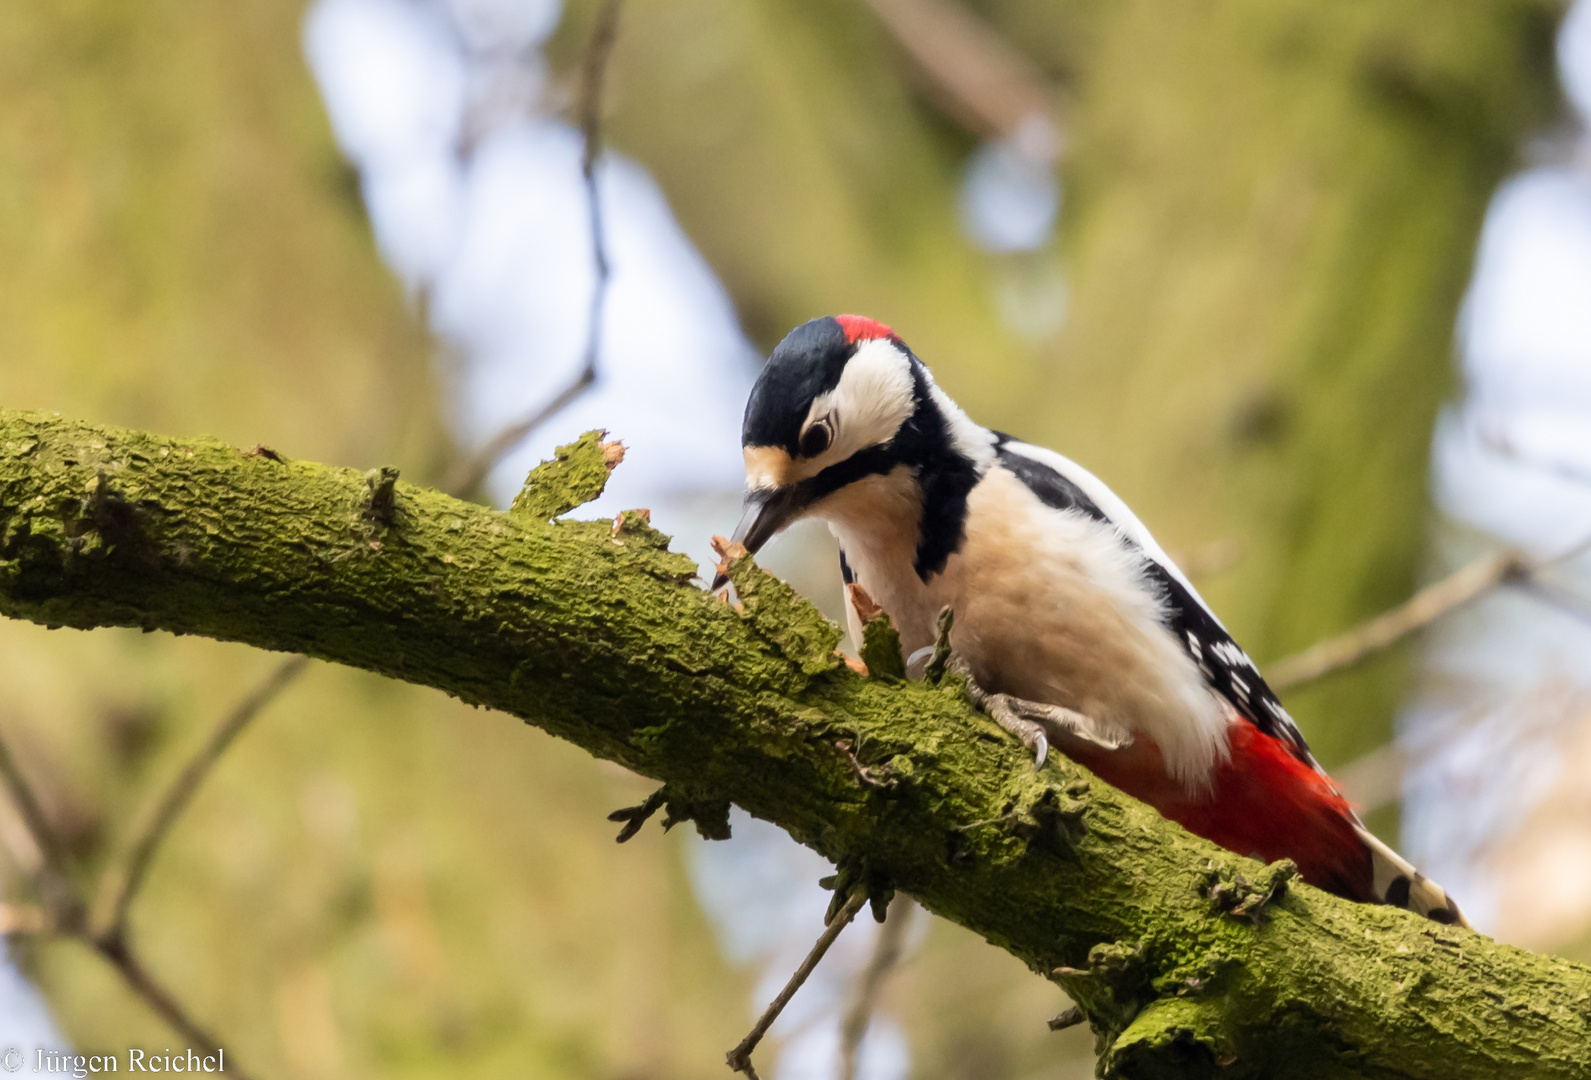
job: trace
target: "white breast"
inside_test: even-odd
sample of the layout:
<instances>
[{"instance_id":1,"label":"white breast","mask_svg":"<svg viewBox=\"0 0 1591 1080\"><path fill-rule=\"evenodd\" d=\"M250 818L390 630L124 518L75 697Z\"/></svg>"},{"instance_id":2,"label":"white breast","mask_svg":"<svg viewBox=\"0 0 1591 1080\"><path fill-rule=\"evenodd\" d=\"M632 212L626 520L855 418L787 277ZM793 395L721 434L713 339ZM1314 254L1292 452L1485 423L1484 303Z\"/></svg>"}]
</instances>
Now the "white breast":
<instances>
[{"instance_id":1,"label":"white breast","mask_svg":"<svg viewBox=\"0 0 1591 1080\"><path fill-rule=\"evenodd\" d=\"M907 653L932 643L938 610L949 604L956 613L952 644L984 689L1072 708L1092 718L1104 734L1149 738L1160 748L1171 774L1191 788L1201 786L1227 751L1225 713L1196 668L1161 621L1160 599L1142 572L1142 560L1114 529L1081 513L1050 509L1010 472L995 465L969 494L965 542L940 574L923 583L913 570L919 513L915 484L903 470L850 485L814 509L831 524L859 581L895 622Z\"/></svg>"}]
</instances>

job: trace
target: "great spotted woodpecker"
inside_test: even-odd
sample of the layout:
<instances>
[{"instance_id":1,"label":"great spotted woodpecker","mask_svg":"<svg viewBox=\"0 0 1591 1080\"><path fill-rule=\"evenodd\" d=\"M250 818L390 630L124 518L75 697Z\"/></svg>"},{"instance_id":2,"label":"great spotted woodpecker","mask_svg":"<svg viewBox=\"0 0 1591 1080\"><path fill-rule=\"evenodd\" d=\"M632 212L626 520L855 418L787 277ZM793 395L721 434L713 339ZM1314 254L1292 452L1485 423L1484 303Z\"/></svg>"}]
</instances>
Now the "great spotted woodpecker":
<instances>
[{"instance_id":1,"label":"great spotted woodpecker","mask_svg":"<svg viewBox=\"0 0 1591 1080\"><path fill-rule=\"evenodd\" d=\"M1351 900L1399 905L1443 923L1465 923L1446 892L1370 833L1314 758L1300 732L1255 666L1128 507L1096 477L1061 455L977 425L935 384L927 368L888 327L857 315L817 318L793 330L776 348L751 392L744 417L745 513L733 537L753 553L797 517L823 518L839 540L852 634L860 641L858 603L875 603L891 616L910 664L932 648L941 609L953 610L952 654L968 673L977 700L1042 759L1049 743L1182 826L1231 850L1268 861L1291 857L1306 881Z\"/></svg>"}]
</instances>

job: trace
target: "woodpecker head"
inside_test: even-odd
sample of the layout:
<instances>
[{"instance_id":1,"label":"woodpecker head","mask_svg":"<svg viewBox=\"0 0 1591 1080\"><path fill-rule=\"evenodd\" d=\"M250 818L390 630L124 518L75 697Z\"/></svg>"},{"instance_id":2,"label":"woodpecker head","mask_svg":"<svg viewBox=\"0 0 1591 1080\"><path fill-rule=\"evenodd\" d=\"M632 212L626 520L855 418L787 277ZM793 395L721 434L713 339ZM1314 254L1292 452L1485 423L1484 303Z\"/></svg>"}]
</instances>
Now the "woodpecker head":
<instances>
[{"instance_id":1,"label":"woodpecker head","mask_svg":"<svg viewBox=\"0 0 1591 1080\"><path fill-rule=\"evenodd\" d=\"M811 510L826 497L855 482L908 465L918 477L934 471L936 463L968 460L955 450L952 419L971 424L934 384L926 368L887 326L859 315L816 318L792 330L773 352L753 388L745 411L742 439L747 478L744 512L732 538L754 553L790 522Z\"/></svg>"},{"instance_id":2,"label":"woodpecker head","mask_svg":"<svg viewBox=\"0 0 1591 1080\"><path fill-rule=\"evenodd\" d=\"M858 315L817 318L793 329L774 350L753 388L744 415L742 441L747 478L744 512L733 538L752 552L827 495L867 475L889 471L896 463L888 445L916 410L917 380L911 353L887 326Z\"/></svg>"}]
</instances>

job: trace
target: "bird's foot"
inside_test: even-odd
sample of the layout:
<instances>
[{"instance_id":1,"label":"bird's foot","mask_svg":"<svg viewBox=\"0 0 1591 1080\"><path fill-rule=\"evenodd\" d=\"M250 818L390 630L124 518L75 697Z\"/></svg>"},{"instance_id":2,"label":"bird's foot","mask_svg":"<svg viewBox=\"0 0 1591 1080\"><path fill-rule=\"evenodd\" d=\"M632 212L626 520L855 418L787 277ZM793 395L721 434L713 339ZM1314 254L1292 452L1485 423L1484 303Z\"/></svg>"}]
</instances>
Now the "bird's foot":
<instances>
[{"instance_id":1,"label":"bird's foot","mask_svg":"<svg viewBox=\"0 0 1591 1080\"><path fill-rule=\"evenodd\" d=\"M983 711L1003 729L1016 737L1035 757L1035 770L1044 766L1051 741L1075 739L1109 750L1120 749L1126 743L1101 736L1095 723L1087 716L1074 710L1001 693L989 693L981 688L959 661L952 661L953 667L964 676L967 695L975 707Z\"/></svg>"},{"instance_id":2,"label":"bird's foot","mask_svg":"<svg viewBox=\"0 0 1591 1080\"><path fill-rule=\"evenodd\" d=\"M1048 736L1042 724L1024 714L1022 706L1032 706L1036 704L1004 694L984 694L981 701L974 695L974 701L1002 728L1016 737L1033 754L1035 770L1040 769L1046 763L1049 747ZM974 689L975 684L969 683L969 693Z\"/></svg>"}]
</instances>

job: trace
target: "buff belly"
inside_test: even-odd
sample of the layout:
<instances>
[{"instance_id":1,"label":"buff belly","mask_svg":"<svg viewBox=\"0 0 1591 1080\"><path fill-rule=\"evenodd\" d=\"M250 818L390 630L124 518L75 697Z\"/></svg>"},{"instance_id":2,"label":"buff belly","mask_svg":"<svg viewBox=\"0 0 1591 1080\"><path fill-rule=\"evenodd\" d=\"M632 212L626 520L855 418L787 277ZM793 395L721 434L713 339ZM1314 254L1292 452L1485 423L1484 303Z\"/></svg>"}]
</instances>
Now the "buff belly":
<instances>
[{"instance_id":1,"label":"buff belly","mask_svg":"<svg viewBox=\"0 0 1591 1080\"><path fill-rule=\"evenodd\" d=\"M1147 737L1162 749L1168 772L1190 789L1203 786L1226 753L1226 726L1221 709L1193 663L1166 630L1154 591L1144 584L1141 560L1113 529L1081 514L1044 507L1016 477L997 465L970 494L962 544L941 572L921 581L913 569L916 529L909 477L879 476L819 508L834 530L861 585L895 622L907 654L933 642L938 611L947 606L956 612L951 644L984 689L1071 708L1090 718L1104 737Z\"/></svg>"}]
</instances>

